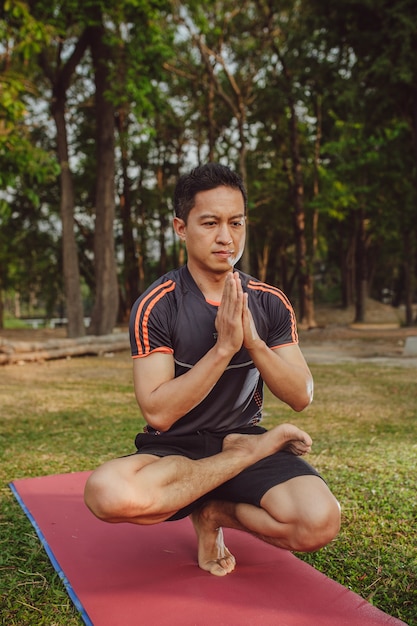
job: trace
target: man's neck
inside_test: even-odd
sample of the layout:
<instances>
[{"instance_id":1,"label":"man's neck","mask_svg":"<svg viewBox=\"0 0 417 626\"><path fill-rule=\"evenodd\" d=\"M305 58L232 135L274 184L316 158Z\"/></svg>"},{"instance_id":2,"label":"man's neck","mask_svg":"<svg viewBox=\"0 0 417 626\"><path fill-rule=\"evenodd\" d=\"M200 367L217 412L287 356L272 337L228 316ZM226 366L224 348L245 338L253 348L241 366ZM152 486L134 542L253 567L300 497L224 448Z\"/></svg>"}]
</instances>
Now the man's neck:
<instances>
[{"instance_id":1,"label":"man's neck","mask_svg":"<svg viewBox=\"0 0 417 626\"><path fill-rule=\"evenodd\" d=\"M204 296L206 300L213 302L220 302L222 296L225 280L229 272L219 273L201 272L198 269L187 264L188 269L194 281Z\"/></svg>"}]
</instances>

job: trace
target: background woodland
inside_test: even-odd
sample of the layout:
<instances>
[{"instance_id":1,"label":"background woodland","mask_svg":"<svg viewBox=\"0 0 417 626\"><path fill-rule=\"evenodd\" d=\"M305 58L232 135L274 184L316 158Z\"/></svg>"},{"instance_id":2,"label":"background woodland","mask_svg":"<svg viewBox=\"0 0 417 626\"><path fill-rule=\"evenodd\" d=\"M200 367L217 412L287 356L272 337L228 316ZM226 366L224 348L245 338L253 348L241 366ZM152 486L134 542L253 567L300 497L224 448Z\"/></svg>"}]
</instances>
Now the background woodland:
<instances>
[{"instance_id":1,"label":"background woodland","mask_svg":"<svg viewBox=\"0 0 417 626\"><path fill-rule=\"evenodd\" d=\"M240 269L281 287L293 301L300 325L315 327L315 306L319 301L354 307L356 323L365 321L368 297L405 307L405 324L413 325L417 267L417 5L414 0L240 0L177 1L173 0L47 0L32 1L8 0L1 5L0 20L0 328L10 319L36 315L66 317L68 337L110 334L117 323L126 323L133 300L160 274L184 262L186 254L172 232L172 195L177 176L199 163L215 159L240 171L249 191L248 244Z\"/></svg>"}]
</instances>

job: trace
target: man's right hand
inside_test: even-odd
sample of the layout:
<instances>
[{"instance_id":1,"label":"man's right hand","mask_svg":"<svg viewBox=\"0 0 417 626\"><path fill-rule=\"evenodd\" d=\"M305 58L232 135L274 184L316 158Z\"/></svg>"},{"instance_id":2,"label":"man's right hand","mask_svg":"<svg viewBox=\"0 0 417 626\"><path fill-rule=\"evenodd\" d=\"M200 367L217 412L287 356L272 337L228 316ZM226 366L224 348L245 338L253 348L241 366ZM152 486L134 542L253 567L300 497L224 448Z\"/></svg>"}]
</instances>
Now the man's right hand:
<instances>
[{"instance_id":1,"label":"man's right hand","mask_svg":"<svg viewBox=\"0 0 417 626\"><path fill-rule=\"evenodd\" d=\"M240 350L243 344L244 334L242 317L244 302L244 296L240 278L237 272L231 272L226 278L221 301L215 322L217 334L217 343L218 347L230 352L232 356Z\"/></svg>"}]
</instances>

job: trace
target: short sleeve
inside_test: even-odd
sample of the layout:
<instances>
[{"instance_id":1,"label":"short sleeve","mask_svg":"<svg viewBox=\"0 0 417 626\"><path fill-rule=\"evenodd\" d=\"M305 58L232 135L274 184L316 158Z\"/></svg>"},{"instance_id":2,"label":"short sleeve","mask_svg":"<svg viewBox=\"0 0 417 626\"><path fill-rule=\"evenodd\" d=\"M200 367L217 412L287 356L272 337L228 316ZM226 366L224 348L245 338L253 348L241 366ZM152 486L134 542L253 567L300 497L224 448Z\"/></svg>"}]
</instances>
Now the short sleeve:
<instances>
[{"instance_id":1,"label":"short sleeve","mask_svg":"<svg viewBox=\"0 0 417 626\"><path fill-rule=\"evenodd\" d=\"M176 285L174 281L169 279L163 282L154 283L135 303L131 311L129 329L130 334L131 352L133 358L143 357L157 351L172 354L173 350L171 333L174 304L173 293Z\"/></svg>"},{"instance_id":2,"label":"short sleeve","mask_svg":"<svg viewBox=\"0 0 417 626\"><path fill-rule=\"evenodd\" d=\"M285 345L298 344L298 337L295 313L290 302L283 292L277 289L275 293L271 293L269 299L269 306L271 310L270 319L271 324L268 339L268 347L275 348Z\"/></svg>"},{"instance_id":3,"label":"short sleeve","mask_svg":"<svg viewBox=\"0 0 417 626\"><path fill-rule=\"evenodd\" d=\"M255 292L262 310L265 317L266 329L266 336L264 338L268 346L273 349L285 345L298 344L298 337L295 313L289 300L285 294L278 288L255 280L250 280L248 284L248 290Z\"/></svg>"}]
</instances>

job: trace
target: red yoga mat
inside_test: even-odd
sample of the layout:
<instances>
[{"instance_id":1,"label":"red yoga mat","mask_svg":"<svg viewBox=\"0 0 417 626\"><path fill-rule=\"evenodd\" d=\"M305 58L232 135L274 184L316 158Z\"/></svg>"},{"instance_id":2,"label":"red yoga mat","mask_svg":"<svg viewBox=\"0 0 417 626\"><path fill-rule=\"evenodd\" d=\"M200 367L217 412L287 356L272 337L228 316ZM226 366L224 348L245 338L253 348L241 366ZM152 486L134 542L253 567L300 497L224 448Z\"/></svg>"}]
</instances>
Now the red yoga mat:
<instances>
[{"instance_id":1,"label":"red yoga mat","mask_svg":"<svg viewBox=\"0 0 417 626\"><path fill-rule=\"evenodd\" d=\"M199 569L196 562L196 539L189 519L143 527L127 524L110 525L96 520L83 503L83 490L89 471L17 480L9 485L33 525L63 583L86 624L90 626L172 626L176 624L187 626L395 626L405 623L388 615L286 551L269 546L245 533L225 529L225 543L237 559L237 568L232 574L219 578Z\"/></svg>"}]
</instances>

